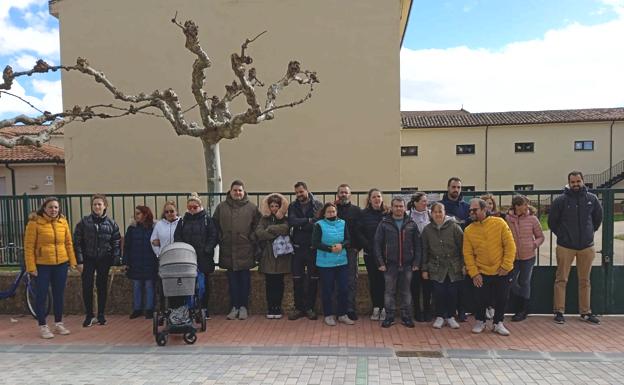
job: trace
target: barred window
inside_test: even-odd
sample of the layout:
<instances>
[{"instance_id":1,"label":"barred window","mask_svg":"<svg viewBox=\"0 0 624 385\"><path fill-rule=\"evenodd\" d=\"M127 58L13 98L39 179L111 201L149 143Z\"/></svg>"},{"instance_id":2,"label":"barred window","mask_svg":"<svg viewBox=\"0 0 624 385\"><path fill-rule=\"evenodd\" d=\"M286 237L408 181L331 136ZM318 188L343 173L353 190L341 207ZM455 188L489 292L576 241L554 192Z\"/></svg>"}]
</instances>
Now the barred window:
<instances>
[{"instance_id":1,"label":"barred window","mask_svg":"<svg viewBox=\"0 0 624 385\"><path fill-rule=\"evenodd\" d=\"M515 151L516 153L521 152L534 152L534 143L532 142L518 142L520 143L515 143Z\"/></svg>"},{"instance_id":2,"label":"barred window","mask_svg":"<svg viewBox=\"0 0 624 385\"><path fill-rule=\"evenodd\" d=\"M418 146L401 146L401 156L418 156Z\"/></svg>"},{"instance_id":3,"label":"barred window","mask_svg":"<svg viewBox=\"0 0 624 385\"><path fill-rule=\"evenodd\" d=\"M456 153L457 155L468 154L475 154L475 144L463 144L461 145L456 145Z\"/></svg>"},{"instance_id":4,"label":"barred window","mask_svg":"<svg viewBox=\"0 0 624 385\"><path fill-rule=\"evenodd\" d=\"M534 185L532 184L521 184L517 185L514 185L514 190L517 191L530 191L534 190Z\"/></svg>"}]
</instances>

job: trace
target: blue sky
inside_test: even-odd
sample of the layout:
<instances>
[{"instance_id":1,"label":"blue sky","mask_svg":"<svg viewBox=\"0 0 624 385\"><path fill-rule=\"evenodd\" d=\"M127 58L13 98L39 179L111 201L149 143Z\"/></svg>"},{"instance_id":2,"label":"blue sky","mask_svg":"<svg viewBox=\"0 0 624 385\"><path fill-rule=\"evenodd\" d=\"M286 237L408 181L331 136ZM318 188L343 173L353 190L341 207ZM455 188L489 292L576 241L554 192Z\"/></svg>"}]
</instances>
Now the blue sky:
<instances>
[{"instance_id":1,"label":"blue sky","mask_svg":"<svg viewBox=\"0 0 624 385\"><path fill-rule=\"evenodd\" d=\"M415 0L401 54L401 110L466 109L471 112L609 107L624 107L624 51L621 46L624 35L624 0ZM17 71L31 68L37 58L43 58L51 64L59 64L58 21L48 13L48 0L0 0L0 65L9 64ZM62 107L59 74L20 79L11 91L25 98L42 110L59 111ZM0 98L0 119L23 113L34 115L38 113L15 98L3 94Z\"/></svg>"}]
</instances>

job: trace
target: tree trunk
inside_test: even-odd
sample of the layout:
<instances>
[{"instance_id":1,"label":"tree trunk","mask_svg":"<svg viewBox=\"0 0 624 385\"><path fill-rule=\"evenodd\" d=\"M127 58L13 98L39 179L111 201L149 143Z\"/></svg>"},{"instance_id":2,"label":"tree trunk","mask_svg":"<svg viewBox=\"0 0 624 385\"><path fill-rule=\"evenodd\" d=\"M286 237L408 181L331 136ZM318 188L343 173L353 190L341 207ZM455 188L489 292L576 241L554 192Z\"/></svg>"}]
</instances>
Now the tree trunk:
<instances>
[{"instance_id":1,"label":"tree trunk","mask_svg":"<svg viewBox=\"0 0 624 385\"><path fill-rule=\"evenodd\" d=\"M209 195L208 202L208 207L212 215L219 201L219 199L214 194L222 192L222 173L221 169L219 145L218 143L211 143L202 139L204 150L204 155L206 168L207 186L207 191Z\"/></svg>"}]
</instances>

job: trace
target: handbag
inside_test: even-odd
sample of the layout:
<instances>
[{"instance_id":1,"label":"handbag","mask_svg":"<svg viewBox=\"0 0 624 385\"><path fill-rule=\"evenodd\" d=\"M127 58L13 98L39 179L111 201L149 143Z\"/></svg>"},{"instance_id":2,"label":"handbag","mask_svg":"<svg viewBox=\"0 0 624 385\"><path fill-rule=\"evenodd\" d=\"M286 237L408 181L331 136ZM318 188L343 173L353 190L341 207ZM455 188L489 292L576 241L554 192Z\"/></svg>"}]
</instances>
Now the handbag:
<instances>
[{"instance_id":1,"label":"handbag","mask_svg":"<svg viewBox=\"0 0 624 385\"><path fill-rule=\"evenodd\" d=\"M273 253L276 258L283 255L291 254L294 252L294 248L288 235L281 235L274 239L272 246L273 248Z\"/></svg>"}]
</instances>

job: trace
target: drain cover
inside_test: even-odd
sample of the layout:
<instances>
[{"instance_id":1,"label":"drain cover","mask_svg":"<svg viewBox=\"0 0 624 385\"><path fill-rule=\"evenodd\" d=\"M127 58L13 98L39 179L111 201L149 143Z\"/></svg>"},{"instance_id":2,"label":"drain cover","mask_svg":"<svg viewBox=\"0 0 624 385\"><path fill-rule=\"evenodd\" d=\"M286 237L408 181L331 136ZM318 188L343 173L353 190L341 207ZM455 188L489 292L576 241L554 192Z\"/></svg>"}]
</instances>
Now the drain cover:
<instances>
[{"instance_id":1,"label":"drain cover","mask_svg":"<svg viewBox=\"0 0 624 385\"><path fill-rule=\"evenodd\" d=\"M396 350L395 353L397 357L413 357L436 358L442 358L443 356L442 352L440 351L413 350Z\"/></svg>"}]
</instances>

